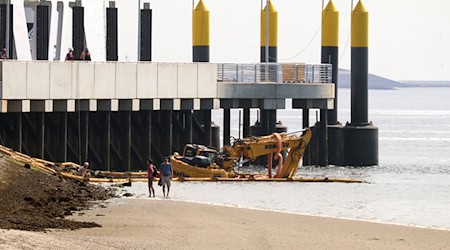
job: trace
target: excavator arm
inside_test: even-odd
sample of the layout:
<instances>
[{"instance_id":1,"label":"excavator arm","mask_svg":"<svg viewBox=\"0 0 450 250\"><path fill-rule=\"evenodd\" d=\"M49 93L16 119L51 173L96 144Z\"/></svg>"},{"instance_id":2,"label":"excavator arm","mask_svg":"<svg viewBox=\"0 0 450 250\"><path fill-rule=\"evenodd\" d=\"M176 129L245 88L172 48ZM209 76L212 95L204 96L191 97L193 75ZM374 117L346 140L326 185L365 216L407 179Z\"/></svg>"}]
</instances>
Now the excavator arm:
<instances>
[{"instance_id":1,"label":"excavator arm","mask_svg":"<svg viewBox=\"0 0 450 250\"><path fill-rule=\"evenodd\" d=\"M274 177L279 178L283 178L292 177L295 173L302 158L306 147L312 137L312 133L310 129L306 128L302 135L282 133L275 133L266 136L250 137L235 141L233 145L224 147L224 152L228 157L226 161L224 161L224 165L229 166L232 161L236 162L239 158L249 159L253 161L258 157L264 155L268 156L269 177L272 177L271 171L272 169L272 159L278 159L279 163L277 171ZM285 149L288 153L284 163L281 153Z\"/></svg>"}]
</instances>

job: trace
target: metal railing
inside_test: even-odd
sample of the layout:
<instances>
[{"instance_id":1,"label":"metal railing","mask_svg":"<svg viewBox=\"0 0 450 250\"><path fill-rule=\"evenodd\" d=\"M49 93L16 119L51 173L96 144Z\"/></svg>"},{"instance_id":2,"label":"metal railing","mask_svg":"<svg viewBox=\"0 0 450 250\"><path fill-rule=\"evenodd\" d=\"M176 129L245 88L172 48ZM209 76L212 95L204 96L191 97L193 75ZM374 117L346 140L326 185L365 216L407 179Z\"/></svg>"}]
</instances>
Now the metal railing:
<instances>
[{"instance_id":1,"label":"metal railing","mask_svg":"<svg viewBox=\"0 0 450 250\"><path fill-rule=\"evenodd\" d=\"M218 64L218 77L217 75L218 82L222 82L257 83L332 83L332 64L314 64L292 63L267 63L245 64L224 63L222 64Z\"/></svg>"}]
</instances>

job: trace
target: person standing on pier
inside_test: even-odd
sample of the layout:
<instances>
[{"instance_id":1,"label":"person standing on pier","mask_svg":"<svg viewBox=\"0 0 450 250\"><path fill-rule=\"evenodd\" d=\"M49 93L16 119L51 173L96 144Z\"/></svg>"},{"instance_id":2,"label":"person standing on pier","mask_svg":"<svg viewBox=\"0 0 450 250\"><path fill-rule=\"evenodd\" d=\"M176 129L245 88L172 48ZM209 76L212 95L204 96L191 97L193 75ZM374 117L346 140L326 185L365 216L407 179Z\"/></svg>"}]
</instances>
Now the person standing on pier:
<instances>
[{"instance_id":1,"label":"person standing on pier","mask_svg":"<svg viewBox=\"0 0 450 250\"><path fill-rule=\"evenodd\" d=\"M66 53L65 61L72 61L74 60L73 49L74 48L69 47L68 51L69 50L67 54Z\"/></svg>"},{"instance_id":2,"label":"person standing on pier","mask_svg":"<svg viewBox=\"0 0 450 250\"><path fill-rule=\"evenodd\" d=\"M157 171L151 159L150 159L147 161L148 167L147 171L149 196L150 197L155 197L155 191L153 187L153 182L154 178L156 175ZM153 192L153 196L152 195Z\"/></svg>"},{"instance_id":3,"label":"person standing on pier","mask_svg":"<svg viewBox=\"0 0 450 250\"><path fill-rule=\"evenodd\" d=\"M87 61L91 61L91 58L90 53L88 49L89 48L85 48L81 54L80 56L80 60Z\"/></svg>"},{"instance_id":4,"label":"person standing on pier","mask_svg":"<svg viewBox=\"0 0 450 250\"><path fill-rule=\"evenodd\" d=\"M169 195L171 183L171 181L173 174L173 170L172 166L169 161L168 157L166 157L165 156L163 164L162 162L159 169L160 171L160 175L163 194L163 197L168 197ZM167 194L166 196L165 188L167 185Z\"/></svg>"},{"instance_id":5,"label":"person standing on pier","mask_svg":"<svg viewBox=\"0 0 450 250\"><path fill-rule=\"evenodd\" d=\"M8 59L7 53L6 52L6 48L2 48L1 52L0 57L1 60L5 60Z\"/></svg>"}]
</instances>

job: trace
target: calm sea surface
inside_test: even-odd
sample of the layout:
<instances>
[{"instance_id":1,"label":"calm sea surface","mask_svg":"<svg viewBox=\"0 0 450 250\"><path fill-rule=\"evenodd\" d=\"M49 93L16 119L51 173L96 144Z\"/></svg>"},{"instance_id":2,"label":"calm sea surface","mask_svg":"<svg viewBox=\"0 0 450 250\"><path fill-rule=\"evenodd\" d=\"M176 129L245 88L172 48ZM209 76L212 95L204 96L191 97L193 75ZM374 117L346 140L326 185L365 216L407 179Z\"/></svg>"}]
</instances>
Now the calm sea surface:
<instances>
[{"instance_id":1,"label":"calm sea surface","mask_svg":"<svg viewBox=\"0 0 450 250\"><path fill-rule=\"evenodd\" d=\"M323 183L174 183L171 199L284 212L372 221L386 223L450 229L450 88L408 88L396 90L369 90L369 118L379 129L379 166L361 168L341 167L322 168L318 167L299 168L298 176L342 177L357 178L370 182L361 184ZM278 111L278 117L288 128L289 132L300 130L302 126L301 111L288 109ZM350 91L346 89L339 89L339 120L343 123L350 120ZM147 197L146 184L138 183L129 190L141 197ZM238 110L232 110L232 135L238 136ZM222 127L222 113L214 110L213 121ZM315 112L311 112L310 122L316 121ZM252 111L252 125L256 119L256 111ZM157 195L161 196L161 191L157 189Z\"/></svg>"}]
</instances>

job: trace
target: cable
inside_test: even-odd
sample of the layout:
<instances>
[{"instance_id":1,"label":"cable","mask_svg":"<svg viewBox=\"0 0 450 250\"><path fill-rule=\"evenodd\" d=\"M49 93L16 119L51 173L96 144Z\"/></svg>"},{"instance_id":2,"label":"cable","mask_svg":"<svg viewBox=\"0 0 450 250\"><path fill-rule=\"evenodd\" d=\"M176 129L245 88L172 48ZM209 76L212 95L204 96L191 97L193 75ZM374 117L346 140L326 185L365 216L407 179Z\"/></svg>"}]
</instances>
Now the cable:
<instances>
[{"instance_id":1,"label":"cable","mask_svg":"<svg viewBox=\"0 0 450 250\"><path fill-rule=\"evenodd\" d=\"M278 59L279 61L285 61L290 60L297 57L298 56L304 52L311 44L315 39L319 31L321 30L322 26L322 21L321 23L317 29L316 30L313 36L303 49L295 55L291 57L280 59ZM269 57L270 59L277 60L277 59L277 58ZM323 19L326 18L327 12L325 12L325 17L324 15Z\"/></svg>"},{"instance_id":2,"label":"cable","mask_svg":"<svg viewBox=\"0 0 450 250\"><path fill-rule=\"evenodd\" d=\"M349 32L348 31L346 42L343 50L340 57L339 56L338 63L340 63L345 53L348 46L350 36L351 32L351 28Z\"/></svg>"},{"instance_id":3,"label":"cable","mask_svg":"<svg viewBox=\"0 0 450 250\"><path fill-rule=\"evenodd\" d=\"M351 26L350 29L347 35L347 37L345 45L340 57L339 56L338 63L339 65L345 53L349 43L351 32ZM351 16L351 22L350 22L352 26L353 15L355 14L353 10L353 2L352 0L351 13L352 13Z\"/></svg>"},{"instance_id":4,"label":"cable","mask_svg":"<svg viewBox=\"0 0 450 250\"><path fill-rule=\"evenodd\" d=\"M322 26L323 25L320 25L315 32L312 38L302 50L293 56L291 57L279 59L277 60L281 61L285 61L290 60L297 57L303 53L311 44L317 35ZM275 60L278 58L268 57L271 59L275 59Z\"/></svg>"}]
</instances>

